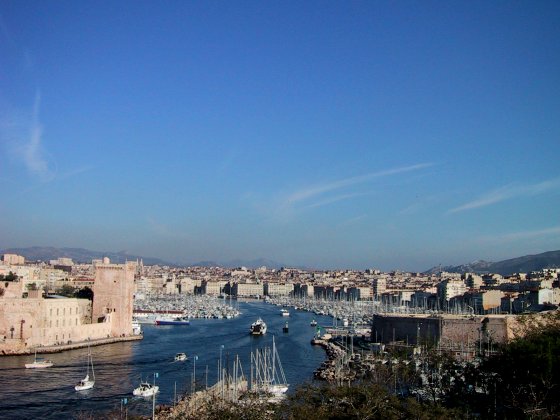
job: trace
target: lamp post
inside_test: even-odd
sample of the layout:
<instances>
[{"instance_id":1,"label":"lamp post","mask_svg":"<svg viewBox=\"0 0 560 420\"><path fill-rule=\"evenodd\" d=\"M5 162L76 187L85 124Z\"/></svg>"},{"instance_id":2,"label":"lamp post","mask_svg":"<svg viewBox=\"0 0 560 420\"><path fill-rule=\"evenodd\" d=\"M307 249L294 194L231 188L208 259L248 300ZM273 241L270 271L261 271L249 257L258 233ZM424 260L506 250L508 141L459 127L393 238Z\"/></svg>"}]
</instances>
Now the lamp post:
<instances>
[{"instance_id":1,"label":"lamp post","mask_svg":"<svg viewBox=\"0 0 560 420\"><path fill-rule=\"evenodd\" d=\"M222 359L222 352L224 348L224 345L221 345L220 348L220 359L219 364L220 368L219 375L219 380L220 384L221 394L222 400L224 396L223 378L223 374Z\"/></svg>"},{"instance_id":2,"label":"lamp post","mask_svg":"<svg viewBox=\"0 0 560 420\"><path fill-rule=\"evenodd\" d=\"M159 375L156 371L154 374L154 387L153 398L152 415L152 420L155 420L155 403L156 393L157 393L155 389L156 381L155 381L158 376L159 378Z\"/></svg>"}]
</instances>

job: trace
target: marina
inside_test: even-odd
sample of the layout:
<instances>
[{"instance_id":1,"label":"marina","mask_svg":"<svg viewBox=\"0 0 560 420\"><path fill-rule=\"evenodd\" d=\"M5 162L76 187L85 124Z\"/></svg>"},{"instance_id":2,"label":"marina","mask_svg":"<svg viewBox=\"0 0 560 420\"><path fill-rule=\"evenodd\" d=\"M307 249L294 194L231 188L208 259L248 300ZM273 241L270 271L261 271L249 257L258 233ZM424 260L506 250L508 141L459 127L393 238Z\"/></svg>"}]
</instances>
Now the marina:
<instances>
[{"instance_id":1,"label":"marina","mask_svg":"<svg viewBox=\"0 0 560 420\"><path fill-rule=\"evenodd\" d=\"M183 328L168 326L143 325L144 339L138 341L118 342L107 345L91 347L92 357L95 361L95 388L76 393L73 385L84 378L84 349L76 349L50 355L54 365L48 369L48 381L44 380L46 371L25 369L25 363L29 363L29 356L8 356L0 358L0 373L5 385L5 391L0 403L0 410L6 418L67 418L82 413L101 413L119 409L122 401L127 398L126 408L130 414L152 415L152 398L133 397L132 392L147 377L152 384L155 371L159 374L156 385L160 388L156 398L156 405L172 405L176 397L193 391L193 373L195 373L194 389L201 390L216 383L218 379L217 368L221 358L222 366L232 366L237 354L244 369L248 371L251 365L250 354L258 349L272 346L272 336L275 336L275 345L282 360L282 366L291 392L300 384L313 380L313 373L327 357L323 348L309 345L315 331L308 326L314 317L321 325L330 325L333 319L302 311L292 311L290 318L290 334L281 333L287 319L278 315L277 306L265 304L261 301L238 302L241 315L231 319L193 319L190 326ZM249 326L259 317L266 321L268 328L267 334L263 336L253 336L247 333ZM181 352L188 354L188 360L175 363L174 356Z\"/></svg>"}]
</instances>

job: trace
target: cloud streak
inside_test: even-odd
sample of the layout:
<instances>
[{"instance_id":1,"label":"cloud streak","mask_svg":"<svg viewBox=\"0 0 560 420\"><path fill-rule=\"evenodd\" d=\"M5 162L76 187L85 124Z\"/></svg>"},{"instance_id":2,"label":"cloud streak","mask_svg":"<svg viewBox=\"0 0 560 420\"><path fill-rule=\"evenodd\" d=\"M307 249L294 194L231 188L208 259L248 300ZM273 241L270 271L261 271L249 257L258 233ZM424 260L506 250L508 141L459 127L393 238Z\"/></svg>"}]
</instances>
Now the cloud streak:
<instances>
[{"instance_id":1,"label":"cloud streak","mask_svg":"<svg viewBox=\"0 0 560 420\"><path fill-rule=\"evenodd\" d=\"M413 165L386 170L367 174L343 179L309 187L301 189L290 194L286 200L287 204L293 205L298 203L321 195L333 191L370 181L377 178L415 171L432 166L434 164L428 163L422 163Z\"/></svg>"},{"instance_id":2,"label":"cloud streak","mask_svg":"<svg viewBox=\"0 0 560 420\"><path fill-rule=\"evenodd\" d=\"M41 144L42 140L43 128L38 119L41 97L39 93L37 93L35 99L31 124L29 128L29 142L22 144L22 153L25 165L30 172L44 179L51 178L52 176Z\"/></svg>"},{"instance_id":3,"label":"cloud streak","mask_svg":"<svg viewBox=\"0 0 560 420\"><path fill-rule=\"evenodd\" d=\"M560 188L560 178L556 178L533 184L522 185L511 184L491 191L471 201L449 210L446 214L451 214L475 209L495 204L515 198L524 197L536 196L555 189Z\"/></svg>"},{"instance_id":4,"label":"cloud streak","mask_svg":"<svg viewBox=\"0 0 560 420\"><path fill-rule=\"evenodd\" d=\"M527 231L516 232L505 234L485 237L484 239L489 242L504 242L516 240L524 240L544 237L551 236L560 235L560 226L555 226L549 228L539 229Z\"/></svg>"}]
</instances>

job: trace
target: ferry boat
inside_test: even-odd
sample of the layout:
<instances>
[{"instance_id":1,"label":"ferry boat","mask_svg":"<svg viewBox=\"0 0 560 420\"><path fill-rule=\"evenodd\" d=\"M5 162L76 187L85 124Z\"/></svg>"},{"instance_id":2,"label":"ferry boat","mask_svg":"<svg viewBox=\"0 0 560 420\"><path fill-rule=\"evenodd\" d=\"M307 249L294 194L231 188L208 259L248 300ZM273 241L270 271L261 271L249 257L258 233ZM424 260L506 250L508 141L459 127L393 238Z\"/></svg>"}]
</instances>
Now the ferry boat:
<instances>
[{"instance_id":1,"label":"ferry boat","mask_svg":"<svg viewBox=\"0 0 560 420\"><path fill-rule=\"evenodd\" d=\"M188 318L184 317L173 318L169 317L165 317L163 318L156 318L155 323L157 325L188 325L190 324L190 320Z\"/></svg>"},{"instance_id":2,"label":"ferry boat","mask_svg":"<svg viewBox=\"0 0 560 420\"><path fill-rule=\"evenodd\" d=\"M26 369L39 368L46 368L54 366L52 361L40 358L37 358L37 354L35 351L35 357L33 362L31 363L26 363L25 366Z\"/></svg>"},{"instance_id":3,"label":"ferry boat","mask_svg":"<svg viewBox=\"0 0 560 420\"><path fill-rule=\"evenodd\" d=\"M159 392L159 386L153 385L147 382L141 382L139 386L133 390L133 395L136 396L146 397L150 397L154 395Z\"/></svg>"},{"instance_id":4,"label":"ferry boat","mask_svg":"<svg viewBox=\"0 0 560 420\"><path fill-rule=\"evenodd\" d=\"M263 335L265 334L267 330L267 326L265 322L260 318L258 318L255 322L251 324L250 331L251 335Z\"/></svg>"}]
</instances>

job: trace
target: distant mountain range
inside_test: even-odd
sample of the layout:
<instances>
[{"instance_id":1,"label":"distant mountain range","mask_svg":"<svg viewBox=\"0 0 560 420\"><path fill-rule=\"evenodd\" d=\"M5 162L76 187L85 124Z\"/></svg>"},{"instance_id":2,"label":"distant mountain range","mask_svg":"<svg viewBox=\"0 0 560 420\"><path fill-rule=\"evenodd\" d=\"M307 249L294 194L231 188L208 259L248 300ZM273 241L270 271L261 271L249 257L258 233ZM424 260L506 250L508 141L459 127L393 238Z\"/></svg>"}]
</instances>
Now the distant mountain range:
<instances>
[{"instance_id":1,"label":"distant mountain range","mask_svg":"<svg viewBox=\"0 0 560 420\"><path fill-rule=\"evenodd\" d=\"M11 248L0 251L0 253L12 253L24 256L28 260L34 261L39 260L47 262L54 259L61 257L71 258L74 262L81 263L91 263L92 259L100 259L104 257L109 257L112 263L123 263L126 261L133 261L137 259L143 259L144 264L149 265L161 265L176 266L177 264L172 263L153 257L146 257L130 254L126 251L110 252L104 252L96 251L80 248L67 248L45 247L29 247L27 248Z\"/></svg>"},{"instance_id":2,"label":"distant mountain range","mask_svg":"<svg viewBox=\"0 0 560 420\"><path fill-rule=\"evenodd\" d=\"M510 275L516 273L524 273L541 270L545 268L560 268L560 250L555 251L550 251L534 255L528 255L496 262L490 262L482 260L475 261L470 263L456 266L436 266L425 272L431 274L441 271L460 273L464 273L469 272L482 274L483 273L497 273L503 275Z\"/></svg>"},{"instance_id":3,"label":"distant mountain range","mask_svg":"<svg viewBox=\"0 0 560 420\"><path fill-rule=\"evenodd\" d=\"M104 257L109 257L112 263L120 263L142 259L145 265L175 266L179 266L224 267L237 267L258 268L264 266L268 268L279 268L285 265L263 258L251 260L243 260L239 259L221 263L213 261L202 261L191 264L182 264L174 263L157 258L141 256L127 253L127 251L109 252L94 251L82 248L31 247L25 248L11 248L0 251L0 254L11 253L24 256L26 260L35 261L39 260L47 262L54 259L61 257L71 258L74 262L81 263L91 263L92 259L100 259Z\"/></svg>"},{"instance_id":4,"label":"distant mountain range","mask_svg":"<svg viewBox=\"0 0 560 420\"><path fill-rule=\"evenodd\" d=\"M78 263L91 263L91 259L100 259L108 256L112 262L119 263L142 259L145 265L178 266L223 267L232 268L237 267L258 268L264 266L268 268L278 269L287 265L271 260L262 258L250 260L237 259L225 262L207 261L201 261L190 264L180 264L167 261L157 258L130 254L126 251L112 252L102 252L79 248L33 247L25 248L12 248L1 250L0 254L7 253L12 253L24 256L28 260L34 261L39 260L47 262L60 257L67 257ZM497 262L491 262L480 260L456 266L437 266L427 270L425 274L431 274L443 271L459 273L471 272L476 273L496 273L507 275L520 272L524 273L549 268L560 267L560 250L556 251L551 251L535 255L529 255Z\"/></svg>"}]
</instances>

